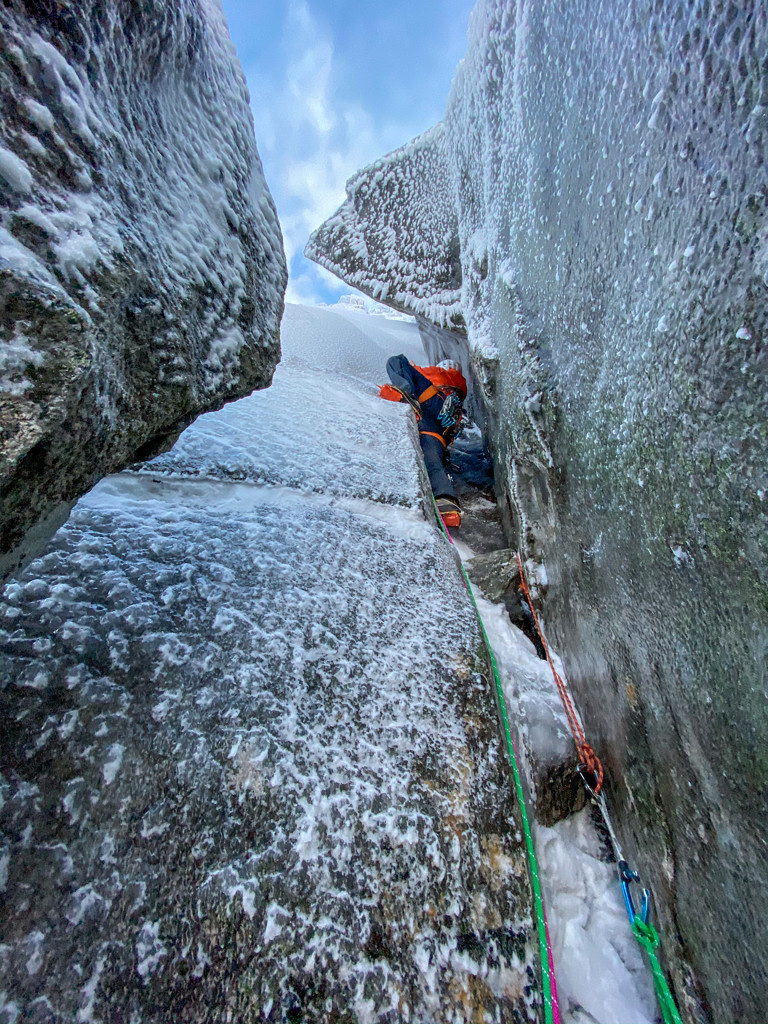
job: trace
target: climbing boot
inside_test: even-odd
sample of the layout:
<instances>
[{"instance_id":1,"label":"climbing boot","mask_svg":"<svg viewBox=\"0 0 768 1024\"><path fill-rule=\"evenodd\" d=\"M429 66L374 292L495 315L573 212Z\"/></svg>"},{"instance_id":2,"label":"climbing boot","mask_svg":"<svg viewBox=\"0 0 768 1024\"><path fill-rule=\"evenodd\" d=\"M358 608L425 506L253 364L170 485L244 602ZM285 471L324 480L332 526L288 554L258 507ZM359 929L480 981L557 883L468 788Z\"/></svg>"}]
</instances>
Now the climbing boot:
<instances>
[{"instance_id":1,"label":"climbing boot","mask_svg":"<svg viewBox=\"0 0 768 1024\"><path fill-rule=\"evenodd\" d=\"M456 499L445 496L436 498L437 508L443 522L446 527L459 527L461 523L461 509Z\"/></svg>"}]
</instances>

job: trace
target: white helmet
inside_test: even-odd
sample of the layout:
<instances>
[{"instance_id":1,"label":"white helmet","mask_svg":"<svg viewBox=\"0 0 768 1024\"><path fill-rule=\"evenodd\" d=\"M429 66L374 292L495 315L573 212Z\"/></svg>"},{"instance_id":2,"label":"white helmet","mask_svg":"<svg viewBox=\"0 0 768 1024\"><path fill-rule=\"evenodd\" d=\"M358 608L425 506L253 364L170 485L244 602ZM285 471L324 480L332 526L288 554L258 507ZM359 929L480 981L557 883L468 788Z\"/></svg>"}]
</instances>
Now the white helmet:
<instances>
[{"instance_id":1,"label":"white helmet","mask_svg":"<svg viewBox=\"0 0 768 1024\"><path fill-rule=\"evenodd\" d=\"M449 370L455 370L461 372L461 366L459 362L455 360L451 359L446 359L441 361L437 364L438 368Z\"/></svg>"}]
</instances>

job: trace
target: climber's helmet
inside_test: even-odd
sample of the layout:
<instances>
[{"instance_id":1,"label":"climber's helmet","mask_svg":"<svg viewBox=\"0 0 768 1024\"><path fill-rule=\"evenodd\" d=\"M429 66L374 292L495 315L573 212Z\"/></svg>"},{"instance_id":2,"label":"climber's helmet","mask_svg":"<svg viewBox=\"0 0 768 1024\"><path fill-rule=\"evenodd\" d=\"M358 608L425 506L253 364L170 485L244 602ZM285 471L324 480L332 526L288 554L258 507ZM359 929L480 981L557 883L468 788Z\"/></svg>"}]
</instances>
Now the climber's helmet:
<instances>
[{"instance_id":1,"label":"climber's helmet","mask_svg":"<svg viewBox=\"0 0 768 1024\"><path fill-rule=\"evenodd\" d=\"M459 362L455 360L451 359L446 359L441 361L436 365L440 368L447 370L453 370L461 372L461 366Z\"/></svg>"}]
</instances>

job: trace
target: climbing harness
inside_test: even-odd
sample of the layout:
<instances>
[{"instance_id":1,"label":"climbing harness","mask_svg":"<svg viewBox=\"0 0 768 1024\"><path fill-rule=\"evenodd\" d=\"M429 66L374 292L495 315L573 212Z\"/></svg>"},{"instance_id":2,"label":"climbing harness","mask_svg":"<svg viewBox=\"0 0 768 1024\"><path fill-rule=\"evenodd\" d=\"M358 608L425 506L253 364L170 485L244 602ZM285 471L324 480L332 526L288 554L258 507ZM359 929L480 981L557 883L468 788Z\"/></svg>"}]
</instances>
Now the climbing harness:
<instances>
[{"instance_id":1,"label":"climbing harness","mask_svg":"<svg viewBox=\"0 0 768 1024\"><path fill-rule=\"evenodd\" d=\"M506 746L513 773L522 822L535 905L542 974L543 995L545 1015L545 1024L560 1024L560 1018L552 952L535 851L518 762L510 727L498 667L468 578L463 566L459 560L461 572L476 613L482 636L490 659L501 716ZM438 523L443 533L453 546L453 541L432 498Z\"/></svg>"},{"instance_id":2,"label":"climbing harness","mask_svg":"<svg viewBox=\"0 0 768 1024\"><path fill-rule=\"evenodd\" d=\"M446 447L446 442L444 437L440 434L436 432L424 430L420 430L419 434L433 437L440 441L444 448Z\"/></svg>"},{"instance_id":3,"label":"climbing harness","mask_svg":"<svg viewBox=\"0 0 768 1024\"><path fill-rule=\"evenodd\" d=\"M651 902L651 891L642 887L640 910L636 909L631 890L632 884L639 884L639 875L631 869L624 855L610 816L605 795L602 791L604 776L603 768L593 749L586 741L583 729L564 682L556 668L534 607L520 555L516 553L522 590L531 610L537 630L561 698L581 762L577 769L588 792L600 812L611 842L630 924L633 934L648 956L654 980L654 985L664 1024L682 1024L677 1007L655 951L661 945L658 933L649 921Z\"/></svg>"}]
</instances>

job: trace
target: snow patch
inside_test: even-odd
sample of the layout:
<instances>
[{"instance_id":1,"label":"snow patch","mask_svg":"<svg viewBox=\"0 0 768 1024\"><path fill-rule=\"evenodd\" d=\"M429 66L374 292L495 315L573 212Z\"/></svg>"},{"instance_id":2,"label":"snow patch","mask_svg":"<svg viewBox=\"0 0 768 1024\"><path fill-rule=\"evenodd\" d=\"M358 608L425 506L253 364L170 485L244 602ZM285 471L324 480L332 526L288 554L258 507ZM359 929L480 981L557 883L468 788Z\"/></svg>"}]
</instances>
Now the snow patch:
<instances>
[{"instance_id":1,"label":"snow patch","mask_svg":"<svg viewBox=\"0 0 768 1024\"><path fill-rule=\"evenodd\" d=\"M14 192L27 195L32 191L33 177L25 163L14 152L0 146L0 176Z\"/></svg>"},{"instance_id":2,"label":"snow patch","mask_svg":"<svg viewBox=\"0 0 768 1024\"><path fill-rule=\"evenodd\" d=\"M607 863L587 809L547 829L534 821L533 830L551 937L563 1024L655 1024L655 997L651 977L628 922L615 864ZM525 752L531 750L544 759L568 757L574 744L548 662L539 659L532 644L510 621L504 604L491 604L473 587L478 608L498 667L507 709L517 740L515 745L521 769L527 776L529 793L534 790ZM563 663L552 653L559 672L564 675Z\"/></svg>"},{"instance_id":3,"label":"snow patch","mask_svg":"<svg viewBox=\"0 0 768 1024\"><path fill-rule=\"evenodd\" d=\"M113 783L120 769L125 751L125 746L119 743L115 743L110 746L107 752L107 759L104 763L102 769L102 778L105 786Z\"/></svg>"},{"instance_id":4,"label":"snow patch","mask_svg":"<svg viewBox=\"0 0 768 1024\"><path fill-rule=\"evenodd\" d=\"M146 985L151 975L158 969L163 958L167 956L167 951L159 937L160 922L145 921L137 938L135 947L136 965L136 970Z\"/></svg>"}]
</instances>

